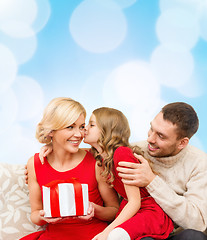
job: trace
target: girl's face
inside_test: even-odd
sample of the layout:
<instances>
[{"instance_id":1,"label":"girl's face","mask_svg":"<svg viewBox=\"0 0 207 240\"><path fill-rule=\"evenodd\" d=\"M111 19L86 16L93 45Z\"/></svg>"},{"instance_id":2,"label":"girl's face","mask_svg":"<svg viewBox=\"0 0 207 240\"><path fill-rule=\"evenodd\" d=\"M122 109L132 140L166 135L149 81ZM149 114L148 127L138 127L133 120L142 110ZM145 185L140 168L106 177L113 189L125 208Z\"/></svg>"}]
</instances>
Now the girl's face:
<instances>
[{"instance_id":1,"label":"girl's face","mask_svg":"<svg viewBox=\"0 0 207 240\"><path fill-rule=\"evenodd\" d=\"M53 140L53 145L54 147L58 147L59 149L63 149L68 152L73 153L77 152L79 150L79 146L84 136L85 128L85 118L83 114L81 114L77 120L71 125L66 128L60 130L52 131L51 135Z\"/></svg>"},{"instance_id":2,"label":"girl's face","mask_svg":"<svg viewBox=\"0 0 207 240\"><path fill-rule=\"evenodd\" d=\"M98 150L99 150L100 147L99 147L98 143L97 143L101 135L101 130L98 128L95 115L93 113L90 118L89 123L86 127L85 135L84 140L85 143L89 144Z\"/></svg>"}]
</instances>

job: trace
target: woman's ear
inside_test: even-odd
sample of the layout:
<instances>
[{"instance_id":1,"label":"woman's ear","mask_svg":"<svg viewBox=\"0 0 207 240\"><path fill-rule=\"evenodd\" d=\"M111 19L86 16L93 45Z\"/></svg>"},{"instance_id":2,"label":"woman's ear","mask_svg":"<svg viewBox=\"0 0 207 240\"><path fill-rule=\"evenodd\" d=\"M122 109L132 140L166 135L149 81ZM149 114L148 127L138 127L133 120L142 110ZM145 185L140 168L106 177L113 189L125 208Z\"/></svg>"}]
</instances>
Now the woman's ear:
<instances>
[{"instance_id":1,"label":"woman's ear","mask_svg":"<svg viewBox=\"0 0 207 240\"><path fill-rule=\"evenodd\" d=\"M179 144L178 148L181 150L187 146L189 142L189 138L187 137L185 137L180 140L180 144Z\"/></svg>"},{"instance_id":2,"label":"woman's ear","mask_svg":"<svg viewBox=\"0 0 207 240\"><path fill-rule=\"evenodd\" d=\"M54 131L52 129L49 134L50 137L53 137L54 133Z\"/></svg>"}]
</instances>

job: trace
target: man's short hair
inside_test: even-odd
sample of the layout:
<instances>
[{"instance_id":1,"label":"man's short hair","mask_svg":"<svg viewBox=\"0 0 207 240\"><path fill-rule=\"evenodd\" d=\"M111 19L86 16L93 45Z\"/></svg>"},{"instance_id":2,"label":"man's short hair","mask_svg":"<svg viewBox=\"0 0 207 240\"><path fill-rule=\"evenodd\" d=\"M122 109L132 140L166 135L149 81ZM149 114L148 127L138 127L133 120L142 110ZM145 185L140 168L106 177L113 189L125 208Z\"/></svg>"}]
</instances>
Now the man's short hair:
<instances>
[{"instance_id":1,"label":"man's short hair","mask_svg":"<svg viewBox=\"0 0 207 240\"><path fill-rule=\"evenodd\" d=\"M197 132L199 125L199 120L197 114L192 106L186 103L182 102L175 102L166 105L162 108L161 112L163 113L163 119L172 122L174 126L175 124L177 127L177 138L180 139L186 137L190 138Z\"/></svg>"}]
</instances>

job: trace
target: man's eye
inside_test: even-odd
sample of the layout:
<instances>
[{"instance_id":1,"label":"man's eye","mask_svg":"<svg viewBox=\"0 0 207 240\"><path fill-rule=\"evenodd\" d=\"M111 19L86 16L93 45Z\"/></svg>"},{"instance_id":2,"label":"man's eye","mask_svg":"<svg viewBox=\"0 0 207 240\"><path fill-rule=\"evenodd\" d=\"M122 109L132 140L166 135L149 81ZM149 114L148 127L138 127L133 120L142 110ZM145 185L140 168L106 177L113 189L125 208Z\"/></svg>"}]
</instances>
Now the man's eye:
<instances>
[{"instance_id":1,"label":"man's eye","mask_svg":"<svg viewBox=\"0 0 207 240\"><path fill-rule=\"evenodd\" d=\"M164 139L164 136L159 134L160 135L158 135L160 139Z\"/></svg>"}]
</instances>

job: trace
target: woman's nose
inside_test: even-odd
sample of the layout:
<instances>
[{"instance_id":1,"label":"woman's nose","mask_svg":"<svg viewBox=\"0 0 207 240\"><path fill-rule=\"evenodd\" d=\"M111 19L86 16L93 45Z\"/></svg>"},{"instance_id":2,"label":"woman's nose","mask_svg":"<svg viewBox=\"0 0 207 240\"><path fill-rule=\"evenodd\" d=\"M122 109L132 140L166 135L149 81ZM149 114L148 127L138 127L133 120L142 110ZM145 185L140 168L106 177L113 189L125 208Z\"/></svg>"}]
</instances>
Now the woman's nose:
<instances>
[{"instance_id":1,"label":"woman's nose","mask_svg":"<svg viewBox=\"0 0 207 240\"><path fill-rule=\"evenodd\" d=\"M76 130L75 128L75 132L74 135L78 137L82 136L81 131L78 127Z\"/></svg>"}]
</instances>

